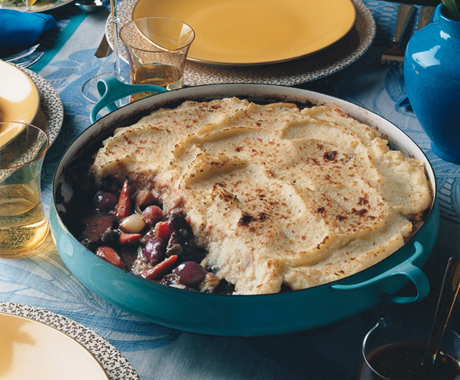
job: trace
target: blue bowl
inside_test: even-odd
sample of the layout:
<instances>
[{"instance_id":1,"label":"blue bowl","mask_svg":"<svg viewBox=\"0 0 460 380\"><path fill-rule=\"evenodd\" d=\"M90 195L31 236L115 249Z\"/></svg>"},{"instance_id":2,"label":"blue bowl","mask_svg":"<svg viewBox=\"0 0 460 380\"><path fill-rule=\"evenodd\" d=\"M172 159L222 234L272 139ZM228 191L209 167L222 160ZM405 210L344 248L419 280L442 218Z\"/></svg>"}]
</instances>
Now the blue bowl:
<instances>
[{"instance_id":1,"label":"blue bowl","mask_svg":"<svg viewBox=\"0 0 460 380\"><path fill-rule=\"evenodd\" d=\"M206 294L173 288L151 282L119 269L96 256L79 242L69 231L61 218L66 206L60 201L67 198L71 193L65 183L65 171L71 162L79 159L79 154L90 145L98 144L112 133L115 127L131 124L145 114L157 108L177 104L185 100L204 100L229 96L239 96L252 99L286 101L330 105L341 109L354 117L377 127L380 132L388 136L391 144L407 154L420 160L424 163L434 194L436 194L436 182L432 167L420 148L404 133L386 120L360 107L336 98L304 90L278 86L262 85L213 85L178 90L160 94L132 103L105 116L92 125L72 143L61 159L54 178L54 201L51 207L50 218L51 229L59 253L72 274L86 286L103 298L124 309L147 320L166 326L190 332L226 336L257 336L289 333L328 325L348 318L374 306L384 300L397 303L410 303L423 299L429 292L429 282L421 269L434 246L439 226L439 210L435 199L425 222L420 229L408 243L384 260L367 269L338 281L307 289L288 293L261 295L226 295ZM407 282L412 282L418 292L415 296L403 297L395 295Z\"/></svg>"}]
</instances>

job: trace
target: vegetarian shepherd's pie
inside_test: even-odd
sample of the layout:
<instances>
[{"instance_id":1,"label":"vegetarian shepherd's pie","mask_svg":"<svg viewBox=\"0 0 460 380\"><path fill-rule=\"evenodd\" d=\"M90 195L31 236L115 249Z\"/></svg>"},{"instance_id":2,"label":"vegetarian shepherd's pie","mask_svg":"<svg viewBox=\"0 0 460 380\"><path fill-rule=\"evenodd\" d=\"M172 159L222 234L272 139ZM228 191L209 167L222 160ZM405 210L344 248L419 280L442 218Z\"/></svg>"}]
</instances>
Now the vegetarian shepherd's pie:
<instances>
[{"instance_id":1,"label":"vegetarian shepherd's pie","mask_svg":"<svg viewBox=\"0 0 460 380\"><path fill-rule=\"evenodd\" d=\"M80 240L101 257L133 273L168 285L210 292L217 291L225 285L227 294L263 294L311 287L340 279L369 267L397 250L410 238L432 201L431 190L422 163L388 147L388 143L380 133L337 109L320 106L301 109L290 103L259 105L235 97L205 102L186 101L175 109L159 109L130 126L117 129L112 137L107 138L95 156L90 171L97 187L94 209L85 214L85 225Z\"/></svg>"}]
</instances>

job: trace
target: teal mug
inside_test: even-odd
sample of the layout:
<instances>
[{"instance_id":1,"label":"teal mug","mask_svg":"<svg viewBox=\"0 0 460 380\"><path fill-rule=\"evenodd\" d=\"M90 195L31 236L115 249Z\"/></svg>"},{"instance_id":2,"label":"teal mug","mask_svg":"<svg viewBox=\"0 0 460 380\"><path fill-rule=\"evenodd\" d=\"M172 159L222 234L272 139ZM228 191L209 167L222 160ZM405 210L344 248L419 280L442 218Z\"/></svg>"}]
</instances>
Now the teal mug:
<instances>
[{"instance_id":1,"label":"teal mug","mask_svg":"<svg viewBox=\"0 0 460 380\"><path fill-rule=\"evenodd\" d=\"M117 109L115 102L125 97L133 95L138 93L145 92L159 93L169 91L161 86L140 84L132 85L123 83L111 75L98 80L97 87L98 92L101 97L96 103L92 109L90 115L91 122L94 123L97 119L99 112L106 107L111 112Z\"/></svg>"}]
</instances>

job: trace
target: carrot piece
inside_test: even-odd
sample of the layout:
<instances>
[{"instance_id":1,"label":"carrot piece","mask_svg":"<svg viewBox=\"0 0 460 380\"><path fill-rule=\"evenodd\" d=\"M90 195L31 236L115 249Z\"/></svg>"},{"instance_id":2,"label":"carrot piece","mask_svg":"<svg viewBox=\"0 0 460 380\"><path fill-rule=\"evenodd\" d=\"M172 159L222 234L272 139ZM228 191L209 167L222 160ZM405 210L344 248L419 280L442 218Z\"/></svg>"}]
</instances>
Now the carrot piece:
<instances>
[{"instance_id":1,"label":"carrot piece","mask_svg":"<svg viewBox=\"0 0 460 380\"><path fill-rule=\"evenodd\" d=\"M141 241L142 235L139 233L121 233L119 237L119 243L122 244L134 244L139 243L140 239Z\"/></svg>"},{"instance_id":2,"label":"carrot piece","mask_svg":"<svg viewBox=\"0 0 460 380\"><path fill-rule=\"evenodd\" d=\"M96 255L102 258L108 262L122 269L125 269L125 265L118 254L113 248L106 246L99 246L96 251Z\"/></svg>"},{"instance_id":3,"label":"carrot piece","mask_svg":"<svg viewBox=\"0 0 460 380\"><path fill-rule=\"evenodd\" d=\"M129 196L128 180L126 180L123 185L115 210L115 215L119 218L124 218L132 214L132 209L130 195Z\"/></svg>"},{"instance_id":4,"label":"carrot piece","mask_svg":"<svg viewBox=\"0 0 460 380\"><path fill-rule=\"evenodd\" d=\"M141 277L142 277L148 280L152 280L163 274L169 270L174 264L177 260L178 256L176 255L172 255L164 260L153 267L148 269L141 273Z\"/></svg>"},{"instance_id":5,"label":"carrot piece","mask_svg":"<svg viewBox=\"0 0 460 380\"><path fill-rule=\"evenodd\" d=\"M168 227L168 221L161 221L155 224L155 233L158 238L164 238L168 237L172 234L172 230Z\"/></svg>"}]
</instances>

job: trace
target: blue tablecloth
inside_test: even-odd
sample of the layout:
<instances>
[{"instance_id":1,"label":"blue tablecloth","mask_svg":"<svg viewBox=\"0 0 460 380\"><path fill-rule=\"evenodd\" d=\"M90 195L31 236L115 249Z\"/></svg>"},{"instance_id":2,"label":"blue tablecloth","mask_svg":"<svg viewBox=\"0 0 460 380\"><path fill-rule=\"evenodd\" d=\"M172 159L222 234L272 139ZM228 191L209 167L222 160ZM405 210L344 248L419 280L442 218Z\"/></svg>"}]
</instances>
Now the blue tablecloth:
<instances>
[{"instance_id":1,"label":"blue tablecloth","mask_svg":"<svg viewBox=\"0 0 460 380\"><path fill-rule=\"evenodd\" d=\"M50 238L38 252L16 259L0 259L0 301L11 302L41 307L68 317L92 329L111 343L126 356L141 378L146 380L171 379L226 379L293 379L354 379L361 360L361 342L366 332L381 316L400 314L430 317L434 314L433 303L448 255L457 255L460 237L460 166L445 162L432 153L429 141L411 110L397 108L396 103L405 93L402 68L398 66L382 66L379 55L390 44L398 3L365 0L377 23L377 35L373 46L356 62L339 72L323 79L299 86L348 100L381 115L402 129L423 149L434 168L437 177L441 219L439 238L429 261L424 269L432 282L432 291L427 299L415 305L398 306L384 303L373 309L340 323L316 330L274 337L246 338L228 338L205 336L177 331L144 321L106 302L87 289L70 274L58 255ZM46 50L45 56L32 69L51 83L61 97L66 112L61 132L46 156L42 181L44 202L48 210L51 199L51 187L54 171L63 152L76 136L89 126L89 112L92 106L81 94L82 83L98 72L111 69L112 58L96 59L94 53L104 32L107 13L83 14L73 3L51 12L58 21L58 29L42 45ZM454 311L452 324L460 328L459 311Z\"/></svg>"}]
</instances>

